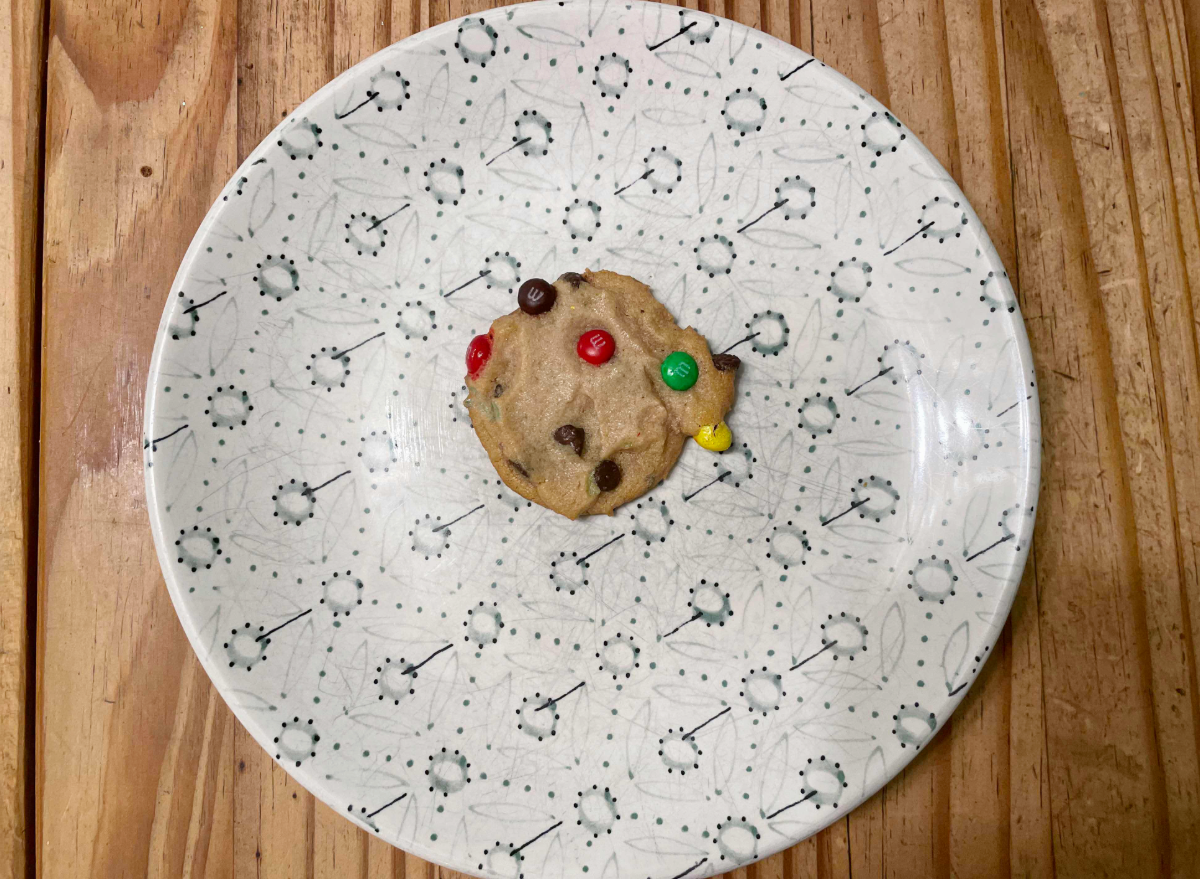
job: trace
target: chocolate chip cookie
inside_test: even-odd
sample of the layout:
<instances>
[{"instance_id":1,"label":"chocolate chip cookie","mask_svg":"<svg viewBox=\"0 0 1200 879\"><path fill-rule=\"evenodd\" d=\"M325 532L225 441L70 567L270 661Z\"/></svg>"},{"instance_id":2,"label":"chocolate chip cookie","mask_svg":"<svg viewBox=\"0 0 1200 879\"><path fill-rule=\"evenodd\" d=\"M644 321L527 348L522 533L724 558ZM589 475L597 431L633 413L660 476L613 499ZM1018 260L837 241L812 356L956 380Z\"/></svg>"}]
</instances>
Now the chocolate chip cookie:
<instances>
[{"instance_id":1,"label":"chocolate chip cookie","mask_svg":"<svg viewBox=\"0 0 1200 879\"><path fill-rule=\"evenodd\" d=\"M503 482L520 495L572 519L585 515L606 514L658 485L669 473L689 436L712 451L724 451L732 440L723 419L733 403L738 357L726 354L712 355L705 339L693 328L680 328L649 288L633 278L607 271L564 274L553 284L539 278L524 282L518 294L519 309L494 321L488 333L474 338L467 350L467 407L476 433Z\"/></svg>"}]
</instances>

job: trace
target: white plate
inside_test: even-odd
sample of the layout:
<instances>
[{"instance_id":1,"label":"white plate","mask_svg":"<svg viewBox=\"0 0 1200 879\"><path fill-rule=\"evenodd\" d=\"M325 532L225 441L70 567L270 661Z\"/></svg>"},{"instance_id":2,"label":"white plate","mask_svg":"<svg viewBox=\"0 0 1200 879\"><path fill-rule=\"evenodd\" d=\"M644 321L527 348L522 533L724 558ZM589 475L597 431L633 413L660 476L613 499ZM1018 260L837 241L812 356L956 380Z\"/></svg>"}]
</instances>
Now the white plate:
<instances>
[{"instance_id":1,"label":"white plate","mask_svg":"<svg viewBox=\"0 0 1200 879\"><path fill-rule=\"evenodd\" d=\"M168 587L196 654L243 724L304 785L345 816L415 854L465 872L505 876L702 877L778 851L846 813L899 771L943 724L986 659L1012 602L1032 533L1038 470L1037 400L1027 342L1008 279L975 213L938 163L883 106L815 59L758 31L694 11L652 4L538 2L489 12L427 30L359 64L302 104L249 157L195 235L165 309L148 383L145 460L151 521ZM513 306L520 280L591 266L642 278L679 319L742 357L731 451L716 457L690 443L666 484L612 517L572 522L519 499L498 482L461 406L466 342Z\"/></svg>"}]
</instances>

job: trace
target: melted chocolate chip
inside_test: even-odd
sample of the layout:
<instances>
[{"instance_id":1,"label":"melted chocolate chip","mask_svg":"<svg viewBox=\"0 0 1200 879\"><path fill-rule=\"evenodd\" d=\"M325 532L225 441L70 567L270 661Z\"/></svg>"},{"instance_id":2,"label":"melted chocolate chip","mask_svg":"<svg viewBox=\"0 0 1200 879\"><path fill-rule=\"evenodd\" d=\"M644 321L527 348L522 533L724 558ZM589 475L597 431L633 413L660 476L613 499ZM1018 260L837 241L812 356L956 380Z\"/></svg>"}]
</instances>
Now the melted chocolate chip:
<instances>
[{"instance_id":1,"label":"melted chocolate chip","mask_svg":"<svg viewBox=\"0 0 1200 879\"><path fill-rule=\"evenodd\" d=\"M533 278L524 282L519 289L518 296L518 303L521 310L527 314L536 316L550 311L554 306L557 296L557 292L551 284L543 279Z\"/></svg>"},{"instance_id":2,"label":"melted chocolate chip","mask_svg":"<svg viewBox=\"0 0 1200 879\"><path fill-rule=\"evenodd\" d=\"M585 439L585 433L583 429L573 425L567 424L556 429L553 435L556 442L563 445L570 445L578 457L582 455Z\"/></svg>"},{"instance_id":3,"label":"melted chocolate chip","mask_svg":"<svg viewBox=\"0 0 1200 879\"><path fill-rule=\"evenodd\" d=\"M623 477L619 465L610 460L604 460L599 463L593 471L592 477L598 489L603 492L612 491L618 487Z\"/></svg>"},{"instance_id":4,"label":"melted chocolate chip","mask_svg":"<svg viewBox=\"0 0 1200 879\"><path fill-rule=\"evenodd\" d=\"M724 372L738 369L741 363L740 358L735 355L727 354L714 354L712 358L714 366L718 371Z\"/></svg>"},{"instance_id":5,"label":"melted chocolate chip","mask_svg":"<svg viewBox=\"0 0 1200 879\"><path fill-rule=\"evenodd\" d=\"M503 384L498 383L494 386L493 393L493 398L499 398L503 394L505 390Z\"/></svg>"},{"instance_id":6,"label":"melted chocolate chip","mask_svg":"<svg viewBox=\"0 0 1200 879\"><path fill-rule=\"evenodd\" d=\"M559 277L558 281L563 281L571 285L571 287L577 289L585 280L581 274L574 272L566 272Z\"/></svg>"},{"instance_id":7,"label":"melted chocolate chip","mask_svg":"<svg viewBox=\"0 0 1200 879\"><path fill-rule=\"evenodd\" d=\"M511 459L507 459L507 463L523 477L529 480L529 474L523 466L517 462Z\"/></svg>"}]
</instances>

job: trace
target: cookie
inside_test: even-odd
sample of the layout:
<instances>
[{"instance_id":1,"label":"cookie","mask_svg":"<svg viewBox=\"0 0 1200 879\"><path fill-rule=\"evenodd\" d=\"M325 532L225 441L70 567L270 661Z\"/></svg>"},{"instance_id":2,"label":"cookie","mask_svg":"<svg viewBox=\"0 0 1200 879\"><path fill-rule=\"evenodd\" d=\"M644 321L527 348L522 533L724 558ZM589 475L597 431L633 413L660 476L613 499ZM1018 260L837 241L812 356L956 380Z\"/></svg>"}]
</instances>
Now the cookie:
<instances>
[{"instance_id":1,"label":"cookie","mask_svg":"<svg viewBox=\"0 0 1200 879\"><path fill-rule=\"evenodd\" d=\"M714 452L729 447L730 433L723 420L733 402L738 357L726 354L713 355L703 337L694 328L681 328L646 286L633 278L607 271L563 274L554 284L535 278L520 287L519 309L494 321L488 333L476 337L467 349L467 406L475 432L504 483L521 496L573 519L586 515L604 514L654 488L668 475L689 436Z\"/></svg>"}]
</instances>

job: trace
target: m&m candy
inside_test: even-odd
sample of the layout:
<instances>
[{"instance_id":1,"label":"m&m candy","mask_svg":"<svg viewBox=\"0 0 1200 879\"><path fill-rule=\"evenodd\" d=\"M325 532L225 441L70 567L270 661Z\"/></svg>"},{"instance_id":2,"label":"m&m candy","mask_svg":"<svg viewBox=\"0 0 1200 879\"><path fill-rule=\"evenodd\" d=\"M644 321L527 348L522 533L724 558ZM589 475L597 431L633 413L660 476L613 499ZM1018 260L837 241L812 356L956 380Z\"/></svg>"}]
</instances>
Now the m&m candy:
<instances>
[{"instance_id":1,"label":"m&m candy","mask_svg":"<svg viewBox=\"0 0 1200 879\"><path fill-rule=\"evenodd\" d=\"M722 452L728 449L732 443L732 434L726 423L722 421L716 425L704 425L693 437L698 444L709 451Z\"/></svg>"},{"instance_id":2,"label":"m&m candy","mask_svg":"<svg viewBox=\"0 0 1200 879\"><path fill-rule=\"evenodd\" d=\"M615 342L613 338L607 331L600 329L594 329L586 332L580 336L577 345L577 355L586 362L593 365L601 365L607 362L615 352Z\"/></svg>"},{"instance_id":3,"label":"m&m candy","mask_svg":"<svg viewBox=\"0 0 1200 879\"><path fill-rule=\"evenodd\" d=\"M661 374L664 381L670 388L679 391L685 391L694 386L698 378L698 365L692 356L682 351L676 351L669 354L661 363Z\"/></svg>"},{"instance_id":4,"label":"m&m candy","mask_svg":"<svg viewBox=\"0 0 1200 879\"><path fill-rule=\"evenodd\" d=\"M468 376L473 379L477 377L486 365L492 354L492 340L489 334L482 334L474 337L468 346L466 354L466 363Z\"/></svg>"},{"instance_id":5,"label":"m&m candy","mask_svg":"<svg viewBox=\"0 0 1200 879\"><path fill-rule=\"evenodd\" d=\"M532 316L540 315L550 311L554 307L557 297L557 292L551 283L539 278L533 278L524 282L519 289L518 296L518 305L523 312Z\"/></svg>"}]
</instances>

